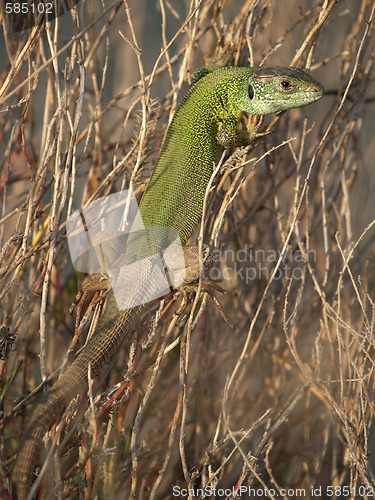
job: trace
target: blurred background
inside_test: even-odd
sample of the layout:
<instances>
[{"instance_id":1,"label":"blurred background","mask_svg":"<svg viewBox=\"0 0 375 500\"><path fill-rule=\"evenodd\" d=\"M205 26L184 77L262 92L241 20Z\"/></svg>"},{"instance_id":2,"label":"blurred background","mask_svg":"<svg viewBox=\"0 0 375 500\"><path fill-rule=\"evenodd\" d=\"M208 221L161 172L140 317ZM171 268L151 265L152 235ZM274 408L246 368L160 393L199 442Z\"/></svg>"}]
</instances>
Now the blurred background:
<instances>
[{"instance_id":1,"label":"blurred background","mask_svg":"<svg viewBox=\"0 0 375 500\"><path fill-rule=\"evenodd\" d=\"M375 110L373 0L201 0L133 0L113 2L81 1L67 14L25 31L13 33L2 2L2 31L0 37L0 324L1 358L0 485L2 498L9 498L9 481L20 436L44 391L40 384L85 342L90 314L99 306L86 297L78 321L69 309L87 276L73 270L66 241L65 220L74 210L133 183L140 198L174 110L188 89L193 71L218 56L232 65L292 65L307 69L327 90L321 101L264 120L273 133L249 149L224 152L224 164L207 207L203 239L215 255L214 266L225 278L220 285L237 296L214 293L221 306L205 293L195 307L193 293L182 316L175 316L182 298L167 296L139 328L136 358L129 364L128 353L122 351L94 385L94 409L88 407L86 394L65 413L66 427L39 495L60 498L171 498L190 488L190 498L205 498L216 487L215 498L234 498L235 489L248 488L241 498L372 498L375 493L374 462L375 436L370 432L374 413L374 321L375 279L374 256L374 114ZM35 389L29 401L22 400ZM196 244L198 231L190 241Z\"/></svg>"}]
</instances>

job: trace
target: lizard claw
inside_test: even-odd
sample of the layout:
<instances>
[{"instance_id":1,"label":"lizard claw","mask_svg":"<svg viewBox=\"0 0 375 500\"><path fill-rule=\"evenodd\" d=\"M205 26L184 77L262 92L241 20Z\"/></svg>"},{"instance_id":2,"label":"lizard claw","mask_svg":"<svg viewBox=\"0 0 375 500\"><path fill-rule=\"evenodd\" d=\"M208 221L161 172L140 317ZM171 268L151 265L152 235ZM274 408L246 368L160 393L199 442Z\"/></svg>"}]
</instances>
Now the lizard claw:
<instances>
[{"instance_id":1,"label":"lizard claw","mask_svg":"<svg viewBox=\"0 0 375 500\"><path fill-rule=\"evenodd\" d=\"M238 295L234 292L231 292L226 290L220 286L215 282L211 280L203 280L202 283L201 291L208 294L212 299L214 303L218 309L221 315L224 320L232 330L236 331L236 328L231 321L225 312L222 305L212 291L215 290L225 295L234 296ZM186 284L178 289L178 293L182 295L182 300L180 305L176 313L177 315L182 316L182 314L185 310L188 302L187 297L188 293L196 292L198 288L199 284L198 282ZM177 324L181 323L182 319L180 319Z\"/></svg>"}]
</instances>

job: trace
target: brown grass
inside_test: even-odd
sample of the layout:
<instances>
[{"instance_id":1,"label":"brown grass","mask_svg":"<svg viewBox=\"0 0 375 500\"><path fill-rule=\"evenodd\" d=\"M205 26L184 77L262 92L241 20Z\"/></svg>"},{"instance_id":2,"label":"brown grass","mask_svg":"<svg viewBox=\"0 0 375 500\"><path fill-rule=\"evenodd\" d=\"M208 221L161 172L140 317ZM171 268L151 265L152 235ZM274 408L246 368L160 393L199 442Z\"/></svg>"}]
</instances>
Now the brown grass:
<instances>
[{"instance_id":1,"label":"brown grass","mask_svg":"<svg viewBox=\"0 0 375 500\"><path fill-rule=\"evenodd\" d=\"M199 498L198 488L256 488L241 498L313 498L312 488L322 488L321 498L372 498L375 489L374 464L375 433L371 428L374 411L374 328L375 296L373 175L375 86L373 73L375 50L373 28L374 0L303 0L193 1L185 9L182 2L119 2L81 2L65 16L34 30L13 34L3 17L0 95L0 232L1 246L0 263L1 387L1 497L6 499L19 438L43 390L39 384L59 368L74 336L75 319L68 310L85 277L71 268L64 228L68 214L90 201L134 183L141 193L171 116L188 87L189 73L211 58L217 47L229 54L232 64L291 64L311 68L313 75L326 86L326 97L311 106L265 119L274 133L249 151L225 152L221 169L213 180L214 192L205 209L203 243L210 243L226 272L225 289L238 292L236 297L217 294L227 316L236 325L236 333L227 326L214 302L205 294L195 317L198 297L190 296L185 318L176 317L177 304L164 300L159 309L169 308L140 327L139 343L132 368L137 372L129 378L128 363L122 352L89 392L71 406L46 442L48 449L53 441L59 448L40 460L49 471L44 487L48 498L98 498L172 498L172 487L194 489ZM79 345L84 344L87 328L80 327ZM235 498L229 490L216 498ZM22 399L34 389L31 399Z\"/></svg>"}]
</instances>

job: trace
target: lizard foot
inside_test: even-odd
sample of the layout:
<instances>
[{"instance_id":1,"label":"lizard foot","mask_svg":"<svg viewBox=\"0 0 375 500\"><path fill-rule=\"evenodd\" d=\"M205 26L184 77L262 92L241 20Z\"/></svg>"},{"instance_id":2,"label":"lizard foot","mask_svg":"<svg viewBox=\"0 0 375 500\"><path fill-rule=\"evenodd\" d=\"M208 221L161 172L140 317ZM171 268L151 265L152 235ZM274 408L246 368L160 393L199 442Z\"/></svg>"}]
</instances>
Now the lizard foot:
<instances>
[{"instance_id":1,"label":"lizard foot","mask_svg":"<svg viewBox=\"0 0 375 500\"><path fill-rule=\"evenodd\" d=\"M262 125L265 118L261 115L249 115L249 117L245 129L241 130L237 130L234 132L226 129L225 127L218 130L217 135L218 143L227 148L249 146L255 141L259 139L272 133L271 131L261 132L263 133L258 132Z\"/></svg>"},{"instance_id":2,"label":"lizard foot","mask_svg":"<svg viewBox=\"0 0 375 500\"><path fill-rule=\"evenodd\" d=\"M202 280L201 292L207 293L212 299L214 303L218 309L222 317L229 327L235 331L237 330L225 312L222 305L214 294L214 290L215 290L225 295L234 296L238 295L234 292L230 292L218 285L216 281L212 280ZM178 293L182 296L182 300L180 305L176 313L181 316L185 310L187 306L188 302L187 293L197 292L199 285L198 281L194 283L188 283L178 289Z\"/></svg>"},{"instance_id":3,"label":"lizard foot","mask_svg":"<svg viewBox=\"0 0 375 500\"><path fill-rule=\"evenodd\" d=\"M81 313L84 303L86 299L90 293L95 292L95 296L88 307L88 313L94 308L96 304L102 301L107 296L111 289L110 279L106 275L100 274L96 274L91 277L87 282L83 284L82 291L79 291L76 297L75 302L70 306L69 310L70 314L72 314L76 305L77 305L76 321L75 328L77 333L81 318Z\"/></svg>"}]
</instances>

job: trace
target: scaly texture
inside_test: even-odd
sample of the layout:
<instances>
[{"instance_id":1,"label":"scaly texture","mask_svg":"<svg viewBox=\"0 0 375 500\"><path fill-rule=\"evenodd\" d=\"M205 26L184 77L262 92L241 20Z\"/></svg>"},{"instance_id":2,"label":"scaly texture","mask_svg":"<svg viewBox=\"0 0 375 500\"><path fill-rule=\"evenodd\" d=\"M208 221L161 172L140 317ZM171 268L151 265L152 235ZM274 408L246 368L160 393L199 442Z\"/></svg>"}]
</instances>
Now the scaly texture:
<instances>
[{"instance_id":1,"label":"scaly texture","mask_svg":"<svg viewBox=\"0 0 375 500\"><path fill-rule=\"evenodd\" d=\"M305 105L319 99L323 92L322 86L301 70L279 67L231 68L219 69L210 73L202 71L197 82L184 97L170 125L146 191L140 203L140 212L146 229L152 226L172 228L180 235L181 243L185 244L200 220L206 187L212 173L218 147L218 132L221 145L248 145L257 137L256 130L235 132L244 112L262 115ZM87 389L87 376L89 362L92 374L97 374L101 367L113 357L124 342L129 347L130 333L141 320L148 309L147 303L124 311L118 311L115 300L112 296L93 336L72 364L48 393L33 415L23 437L13 475L16 499L26 500L32 483L33 473L43 436L73 398ZM150 282L153 278L150 269L145 269L132 291L133 297L147 299ZM152 249L157 250L163 246L163 231L153 233Z\"/></svg>"}]
</instances>

